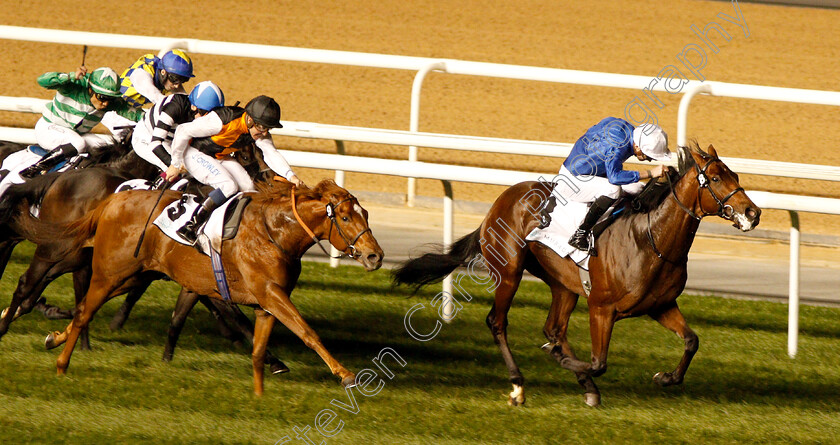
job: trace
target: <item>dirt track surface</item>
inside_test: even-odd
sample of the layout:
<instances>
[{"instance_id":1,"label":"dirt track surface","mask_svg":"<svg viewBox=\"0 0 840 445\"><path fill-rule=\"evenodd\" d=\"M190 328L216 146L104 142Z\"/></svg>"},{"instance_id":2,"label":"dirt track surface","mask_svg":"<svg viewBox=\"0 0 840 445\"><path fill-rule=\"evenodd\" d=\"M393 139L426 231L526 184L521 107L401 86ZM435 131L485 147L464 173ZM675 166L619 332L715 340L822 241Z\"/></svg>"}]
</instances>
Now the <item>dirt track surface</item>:
<instances>
[{"instance_id":1,"label":"dirt track surface","mask_svg":"<svg viewBox=\"0 0 840 445\"><path fill-rule=\"evenodd\" d=\"M278 2L257 0L238 5L216 0L182 3L145 1L146 18L117 2L94 0L85 2L30 1L19 8L4 8L0 24L123 34L163 36L476 61L632 74L653 78L669 64L678 67L690 80L698 78L676 58L688 44L697 45L706 52L705 66L699 71L706 80L822 90L840 90L840 11L743 3L739 5L746 28L724 20L719 14L737 18L732 3L713 1L635 1L563 2L555 0L503 1L312 1ZM566 142L573 142L590 126L605 116L623 116L625 106L638 96L653 110L675 144L679 94L657 93L663 108L657 108L641 89L630 90L431 73L423 86L420 131ZM264 93L279 99L286 120L408 130L410 93L414 72L335 65L272 61L193 54L197 77L192 83L211 79L223 88L230 104ZM840 166L840 108L702 96L695 99L690 112L689 133L704 147L712 143L723 156ZM51 93L38 87L34 78L46 71L73 71L82 58L80 46L0 40L5 70L0 77L0 95L51 98ZM560 167L557 159L420 149L420 160L553 173ZM840 198L840 184L742 175L744 188ZM145 52L94 47L87 54L88 67L108 65L120 72ZM405 192L404 178L348 174L349 189ZM840 217L801 214L803 231L840 235ZM406 159L407 148L349 143L347 154ZM502 188L469 184L455 184L455 199L492 201ZM334 153L333 142L276 138L278 147ZM32 127L38 116L18 113L0 113L0 125ZM762 218L762 229L787 229L788 212L766 211ZM702 30L714 21L729 35L729 41L709 27L709 40L720 49L715 54L691 28L691 24ZM438 181L420 181L420 195L441 195ZM301 176L310 184L332 173L304 169Z\"/></svg>"}]
</instances>

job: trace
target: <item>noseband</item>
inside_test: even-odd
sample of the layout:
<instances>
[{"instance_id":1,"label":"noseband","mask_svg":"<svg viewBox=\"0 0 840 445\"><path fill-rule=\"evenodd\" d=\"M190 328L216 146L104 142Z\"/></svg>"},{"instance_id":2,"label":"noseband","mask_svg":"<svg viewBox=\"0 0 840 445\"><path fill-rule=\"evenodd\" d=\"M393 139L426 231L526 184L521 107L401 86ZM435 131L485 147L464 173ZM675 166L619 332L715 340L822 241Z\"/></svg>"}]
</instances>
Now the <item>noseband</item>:
<instances>
[{"instance_id":1,"label":"noseband","mask_svg":"<svg viewBox=\"0 0 840 445\"><path fill-rule=\"evenodd\" d=\"M297 221L327 256L331 258L342 258L345 256L355 259L359 256L355 244L362 235L372 231L368 226L359 233L351 240L347 237L336 219L335 209L346 201L355 200L355 197L350 197L343 200L334 205L328 202L325 207L327 216L330 220L330 228L327 237L328 241L331 236L332 231L334 226L338 233L347 246L345 250L349 248L351 252L349 255L343 252L336 257L332 257L330 253L322 246L321 241L307 225L303 221L300 217L296 209L295 194L295 187L293 187L291 193L291 200L293 213Z\"/></svg>"}]
</instances>

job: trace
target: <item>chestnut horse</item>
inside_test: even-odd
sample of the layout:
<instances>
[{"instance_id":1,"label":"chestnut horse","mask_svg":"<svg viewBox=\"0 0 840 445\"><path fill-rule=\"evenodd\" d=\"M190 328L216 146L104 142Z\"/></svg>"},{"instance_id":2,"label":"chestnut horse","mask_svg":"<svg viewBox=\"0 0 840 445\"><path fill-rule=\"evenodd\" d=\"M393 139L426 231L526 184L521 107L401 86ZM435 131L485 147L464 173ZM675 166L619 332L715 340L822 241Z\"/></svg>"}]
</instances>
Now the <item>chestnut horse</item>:
<instances>
[{"instance_id":1,"label":"chestnut horse","mask_svg":"<svg viewBox=\"0 0 840 445\"><path fill-rule=\"evenodd\" d=\"M354 196L330 180L325 180L312 189L297 190L290 186L277 185L252 194L252 201L245 209L237 235L223 244L222 255L233 303L255 306L256 317L252 357L255 394L263 393L263 369L266 344L276 318L316 351L345 386L355 385L355 375L334 359L289 299L301 271L300 257L319 239L324 238L339 250L356 259L369 271L377 270L382 264L383 252L368 227L367 214ZM65 374L78 336L104 302L147 280L167 276L190 291L221 299L212 271L210 258L192 247L181 244L167 237L154 225L150 225L138 257L134 256L138 233L143 230L147 217L151 212L156 217L165 206L181 197L177 192L166 192L156 207L159 192L128 191L112 195L82 218L69 225L69 251L93 246L90 286L73 319L64 332L53 332L46 339L48 349L67 342L57 361L58 374ZM17 217L21 225L34 233L44 233L36 220L23 213Z\"/></svg>"},{"instance_id":2,"label":"chestnut horse","mask_svg":"<svg viewBox=\"0 0 840 445\"><path fill-rule=\"evenodd\" d=\"M566 335L570 315L584 289L577 264L568 258L561 258L542 244L522 241L539 223L539 211L550 192L545 183L525 182L510 187L496 200L479 229L455 242L446 254L429 253L406 262L393 272L395 283L413 283L418 287L437 281L480 254L496 279L495 299L486 321L506 363L513 387L508 403L515 406L524 403L524 380L508 346L506 329L508 322L507 315L525 269L548 284L551 290L552 300L544 330L548 343L542 347L565 368L571 370L585 390L585 402L592 407L600 404L600 392L592 379L606 372L608 348L614 323L625 318L648 315L684 340L684 355L674 371L657 373L653 380L661 386L681 384L691 360L698 348L698 337L688 326L676 302L686 283L688 253L702 217L714 215L733 222L735 226L747 232L759 223L760 210L748 197L739 184L738 176L723 163L712 146L704 153L695 143L691 148L681 148L680 177L674 183L667 177L670 190L648 211L639 211L619 218L597 238L597 255L589 260L591 288L588 298L590 332L592 345L591 362L578 360L568 342Z\"/></svg>"}]
</instances>

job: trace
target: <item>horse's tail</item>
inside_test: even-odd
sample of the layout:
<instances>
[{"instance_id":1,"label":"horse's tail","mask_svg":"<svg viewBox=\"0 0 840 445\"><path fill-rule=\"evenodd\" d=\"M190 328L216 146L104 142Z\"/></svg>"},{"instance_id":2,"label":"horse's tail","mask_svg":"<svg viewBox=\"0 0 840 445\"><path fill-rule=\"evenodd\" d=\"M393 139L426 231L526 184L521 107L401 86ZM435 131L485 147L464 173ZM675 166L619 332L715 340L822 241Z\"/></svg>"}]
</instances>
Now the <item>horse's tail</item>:
<instances>
[{"instance_id":1,"label":"horse's tail","mask_svg":"<svg viewBox=\"0 0 840 445\"><path fill-rule=\"evenodd\" d=\"M450 248L448 253L427 253L417 258L406 261L391 271L392 279L395 284L413 284L416 290L423 286L439 281L458 267L467 265L472 258L481 253L479 241L480 240L480 228L456 241Z\"/></svg>"},{"instance_id":2,"label":"horse's tail","mask_svg":"<svg viewBox=\"0 0 840 445\"><path fill-rule=\"evenodd\" d=\"M88 247L88 243L93 237L96 231L100 217L107 207L109 200L107 199L78 219L64 224L53 224L45 222L33 216L28 212L21 212L13 218L13 227L17 233L34 243L39 245L46 244L53 246L50 250L48 260L57 261L84 247Z\"/></svg>"},{"instance_id":3,"label":"horse's tail","mask_svg":"<svg viewBox=\"0 0 840 445\"><path fill-rule=\"evenodd\" d=\"M60 176L60 173L50 173L32 178L23 183L11 185L3 194L0 200L0 224L5 224L20 211L27 206L40 204L47 191Z\"/></svg>"}]
</instances>

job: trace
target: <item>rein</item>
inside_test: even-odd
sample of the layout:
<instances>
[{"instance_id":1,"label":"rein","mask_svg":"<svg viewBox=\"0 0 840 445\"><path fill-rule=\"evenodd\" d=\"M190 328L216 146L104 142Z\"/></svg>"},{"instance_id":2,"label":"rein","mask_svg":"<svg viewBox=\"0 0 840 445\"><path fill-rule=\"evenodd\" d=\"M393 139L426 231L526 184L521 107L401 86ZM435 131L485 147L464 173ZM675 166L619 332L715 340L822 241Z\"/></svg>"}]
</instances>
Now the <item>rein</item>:
<instances>
[{"instance_id":1,"label":"rein","mask_svg":"<svg viewBox=\"0 0 840 445\"><path fill-rule=\"evenodd\" d=\"M702 190L706 189L719 206L717 212L713 213L704 212L699 216L684 204L680 200L676 195L674 184L671 180L670 175L666 174L666 178L673 198L681 209L697 221L699 221L703 218L710 215L717 216L728 220L732 219L733 208L725 203L739 192L746 192L741 186L733 190L722 199L720 199L710 186L710 181L706 173L707 168L715 162L722 162L718 156L708 161L701 169L695 161L694 168L697 173L697 177L699 185L698 190L698 200ZM650 211L647 215L648 224L647 233L648 241L657 257L669 263L676 264L676 263L664 257L657 247L653 237L651 228Z\"/></svg>"},{"instance_id":2,"label":"rein","mask_svg":"<svg viewBox=\"0 0 840 445\"><path fill-rule=\"evenodd\" d=\"M334 257L322 246L321 241L314 233L304 222L300 217L296 209L295 186L293 186L291 192L291 201L293 214L298 222L306 232L328 257L336 259L342 258L346 256L355 259L358 255L355 245L362 235L372 230L368 227L360 232L351 240L344 233L337 221L335 213L335 209L343 203L356 198L353 197L347 198L334 205L331 203L326 203L326 213L330 220L330 227L327 238L329 239L334 226L351 252L350 254L340 253L338 257Z\"/></svg>"}]
</instances>

